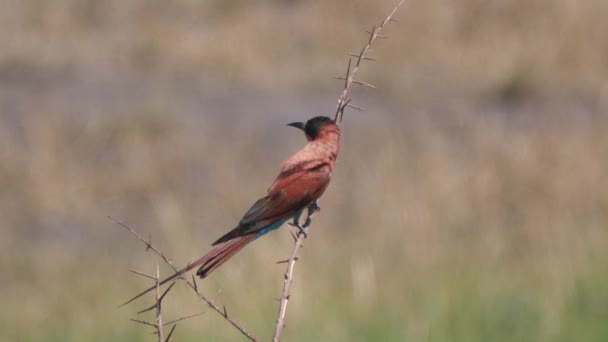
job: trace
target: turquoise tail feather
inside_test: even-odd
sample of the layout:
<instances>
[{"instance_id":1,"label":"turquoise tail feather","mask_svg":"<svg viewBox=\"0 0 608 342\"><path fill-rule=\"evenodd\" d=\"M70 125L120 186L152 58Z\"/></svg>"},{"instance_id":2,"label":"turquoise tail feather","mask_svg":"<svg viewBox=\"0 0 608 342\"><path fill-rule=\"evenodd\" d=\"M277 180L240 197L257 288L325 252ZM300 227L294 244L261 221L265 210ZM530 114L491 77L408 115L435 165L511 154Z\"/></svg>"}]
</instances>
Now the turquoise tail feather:
<instances>
[{"instance_id":1,"label":"turquoise tail feather","mask_svg":"<svg viewBox=\"0 0 608 342\"><path fill-rule=\"evenodd\" d=\"M278 229L281 226L286 222L294 217L296 215L292 215L292 216L287 217L276 222L264 228L263 228L257 232L255 237L256 239L266 234L271 231Z\"/></svg>"}]
</instances>

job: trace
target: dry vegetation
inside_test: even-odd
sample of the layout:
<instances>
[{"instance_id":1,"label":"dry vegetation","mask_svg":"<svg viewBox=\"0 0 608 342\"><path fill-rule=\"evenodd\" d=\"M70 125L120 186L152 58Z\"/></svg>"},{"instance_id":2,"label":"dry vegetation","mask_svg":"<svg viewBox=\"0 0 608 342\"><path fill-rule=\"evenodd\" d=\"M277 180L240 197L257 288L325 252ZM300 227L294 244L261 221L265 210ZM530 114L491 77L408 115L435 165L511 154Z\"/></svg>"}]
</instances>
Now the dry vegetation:
<instances>
[{"instance_id":1,"label":"dry vegetation","mask_svg":"<svg viewBox=\"0 0 608 342\"><path fill-rule=\"evenodd\" d=\"M392 38L376 47L378 61L363 68L364 77L381 89L354 93L354 103L370 109L365 114L346 113L343 147L331 189L324 197L298 267L285 341L398 341L603 341L607 339L608 235L608 82L608 2L602 0L464 1L412 1L386 33ZM303 137L283 124L320 113L332 114L341 85L331 79L345 70L345 52L353 52L365 37L363 30L383 16L390 4L367 1L268 1L256 6L246 2L60 0L49 2L8 0L0 15L0 268L4 277L0 284L0 341L114 341L150 340L150 336L128 321L131 312L115 306L142 286L140 279L128 275L125 268L146 265L151 274L156 265L105 216L114 215L142 232L152 232L153 240L182 264L204 252L215 238L231 227L274 177L280 162L303 143ZM274 262L285 258L293 245L288 232L278 232L255 243L201 285L211 294L223 289L219 299L260 338L270 337L283 268ZM175 340L233 340L237 335L210 313L180 326ZM201 307L184 288L176 288L166 305L167 315L182 316L200 311Z\"/></svg>"}]
</instances>

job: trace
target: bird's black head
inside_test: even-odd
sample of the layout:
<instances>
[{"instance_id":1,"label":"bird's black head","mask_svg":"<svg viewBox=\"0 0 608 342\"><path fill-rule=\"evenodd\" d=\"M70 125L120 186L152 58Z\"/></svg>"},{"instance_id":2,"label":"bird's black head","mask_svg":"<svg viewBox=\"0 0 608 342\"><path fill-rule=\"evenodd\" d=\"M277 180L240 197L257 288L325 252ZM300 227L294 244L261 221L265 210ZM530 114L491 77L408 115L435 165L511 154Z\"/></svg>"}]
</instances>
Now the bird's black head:
<instances>
[{"instance_id":1,"label":"bird's black head","mask_svg":"<svg viewBox=\"0 0 608 342\"><path fill-rule=\"evenodd\" d=\"M308 137L313 141L316 137L320 128L329 123L334 123L333 119L323 116L319 116L311 118L305 124L301 122L294 122L287 125L298 128L303 130Z\"/></svg>"}]
</instances>

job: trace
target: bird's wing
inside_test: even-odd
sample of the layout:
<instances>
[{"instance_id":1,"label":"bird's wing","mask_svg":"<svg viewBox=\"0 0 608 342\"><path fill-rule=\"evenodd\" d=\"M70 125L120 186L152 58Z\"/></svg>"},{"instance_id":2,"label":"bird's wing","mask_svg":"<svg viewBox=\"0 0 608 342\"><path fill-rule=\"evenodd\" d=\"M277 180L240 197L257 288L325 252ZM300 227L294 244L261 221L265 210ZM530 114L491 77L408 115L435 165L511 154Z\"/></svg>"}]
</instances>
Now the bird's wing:
<instances>
[{"instance_id":1,"label":"bird's wing","mask_svg":"<svg viewBox=\"0 0 608 342\"><path fill-rule=\"evenodd\" d=\"M257 232L269 226L293 215L319 198L329 184L330 174L317 168L299 171L288 176L289 182L279 182L284 185L280 188L276 187L266 196L256 201L243 217L237 227L217 240L214 245L245 235Z\"/></svg>"},{"instance_id":2,"label":"bird's wing","mask_svg":"<svg viewBox=\"0 0 608 342\"><path fill-rule=\"evenodd\" d=\"M325 161L321 159L313 159L298 162L293 164L289 163L284 164L279 174L273 183L268 190L268 195L270 196L284 188L289 184L299 179L304 174L310 172L318 171L322 166L326 165Z\"/></svg>"}]
</instances>

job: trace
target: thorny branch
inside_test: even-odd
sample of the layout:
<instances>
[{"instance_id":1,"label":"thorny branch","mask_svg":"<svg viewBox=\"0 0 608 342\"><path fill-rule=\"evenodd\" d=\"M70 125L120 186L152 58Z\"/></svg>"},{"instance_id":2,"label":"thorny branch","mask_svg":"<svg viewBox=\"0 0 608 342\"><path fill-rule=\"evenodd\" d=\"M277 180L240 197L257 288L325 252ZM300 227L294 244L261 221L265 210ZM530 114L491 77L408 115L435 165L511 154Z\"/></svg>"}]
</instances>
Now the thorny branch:
<instances>
[{"instance_id":1,"label":"thorny branch","mask_svg":"<svg viewBox=\"0 0 608 342\"><path fill-rule=\"evenodd\" d=\"M352 57L356 58L354 67L351 68L352 64L352 58L349 58L345 77L336 77L344 81L344 90L339 98L334 120L338 125L341 121L345 110L348 107L358 110L363 111L364 109L350 104L351 99L347 99L348 90L353 83L372 88L377 88L369 83L354 79L363 60L368 60L375 61L375 59L366 56L374 41L378 38L387 38L379 34L385 25L392 20L394 15L400 7L404 4L406 0L401 0L393 9L381 23L378 27L373 27L371 31L367 31L369 38L366 44L358 54L348 54ZM273 338L273 342L279 342L285 323L285 318L290 295L290 289L293 279L293 273L296 261L298 260L298 254L306 237L301 230L294 238L295 241L293 250L290 258L286 260L287 266L284 276L284 281L280 299L279 310ZM309 207L305 228L310 224L310 218L318 209L318 207L311 211ZM282 260L280 263L286 262Z\"/></svg>"},{"instance_id":2,"label":"thorny branch","mask_svg":"<svg viewBox=\"0 0 608 342\"><path fill-rule=\"evenodd\" d=\"M246 328L236 322L228 315L225 307L221 308L214 302L216 301L208 299L199 289L193 276L191 280L187 279L184 274L180 274L177 278L183 280L189 288L214 311L220 315L249 340L253 342L257 342L259 340L249 333ZM108 215L108 218L129 231L133 235L146 245L146 250L151 250L156 254L177 273L179 271L173 264L172 260L165 255L162 251L158 249L151 243L151 239L145 240L140 234L124 223ZM164 324L165 325L196 316L200 315L198 314L190 316L184 317ZM143 324L155 326L155 324L138 320L132 320ZM156 278L136 271L130 270L132 272L150 278ZM173 328L168 337L169 338L175 328ZM161 300L166 293L161 296Z\"/></svg>"},{"instance_id":3,"label":"thorny branch","mask_svg":"<svg viewBox=\"0 0 608 342\"><path fill-rule=\"evenodd\" d=\"M165 292L161 296L160 289L160 275L159 266L157 262L156 267L156 277L155 281L156 285L156 328L159 342L164 342L164 337L163 324L161 312L161 305L165 295L169 292L173 285L169 286Z\"/></svg>"},{"instance_id":4,"label":"thorny branch","mask_svg":"<svg viewBox=\"0 0 608 342\"><path fill-rule=\"evenodd\" d=\"M138 314L149 311L156 308L156 319L155 323L145 321L136 319L131 319L131 321L145 325L154 327L156 331L155 333L158 337L158 342L170 342L173 334L177 326L177 322L197 316L203 313L199 313L192 315L183 317L167 322L163 322L161 312L163 299L175 284L174 281L161 295L160 290L160 277L159 266L157 263L156 268L156 277L136 271L132 271L132 272L145 277L155 280L156 289L155 304L148 308L140 311ZM173 323L173 325L166 339L164 337L164 327Z\"/></svg>"},{"instance_id":5,"label":"thorny branch","mask_svg":"<svg viewBox=\"0 0 608 342\"><path fill-rule=\"evenodd\" d=\"M284 282L280 300L279 311L275 327L275 331L273 339L273 342L277 342L280 341L282 331L285 325L285 317L290 296L289 292L293 278L293 273L296 261L298 260L298 254L305 238L304 233L298 232L293 251L289 259L287 267L284 276Z\"/></svg>"},{"instance_id":6,"label":"thorny branch","mask_svg":"<svg viewBox=\"0 0 608 342\"><path fill-rule=\"evenodd\" d=\"M162 302L167 293L169 292L175 283L172 283L161 295L160 288L160 277L159 266L157 263L156 268L156 276L152 276L139 272L133 271L137 274L154 280L156 285L155 304L149 307L138 312L140 314L151 310L156 309L156 319L155 323L151 323L146 321L135 319L130 319L133 321L145 325L154 327L156 331L155 333L158 337L158 342L168 342L170 337L176 326L174 325L169 335L165 341L164 336L164 326L168 324L163 324L162 315Z\"/></svg>"},{"instance_id":7,"label":"thorny branch","mask_svg":"<svg viewBox=\"0 0 608 342\"><path fill-rule=\"evenodd\" d=\"M375 61L375 59L366 56L376 39L388 37L379 34L387 23L394 20L393 16L406 0L401 0L380 24L378 27L373 27L371 31L366 31L369 35L368 41L358 54L350 53L349 56L355 58L355 63L352 67L352 58L349 58L345 77L337 77L337 79L344 80L344 88L338 100L334 121L338 124L342 121L344 110L348 107L361 111L366 109L351 104L347 97L351 84L355 84L372 88L376 88L374 85L354 79L363 60ZM279 309L273 338L273 342L279 342L285 323L285 318L290 295L290 289L293 279L293 274L299 251L303 247L303 242L306 237L304 230L300 230L294 237L294 248L289 259L278 263L288 263L284 276L283 288L281 293ZM170 324L174 324L165 342L169 341L176 327L176 322L200 315L200 313L176 319L163 324L161 313L161 301L175 283L173 283L161 296L160 291L158 265L156 278L131 269L130 271L139 275L155 279L157 287L155 305L143 311L147 311L156 308L156 324L136 319L131 319L138 323L156 327L159 341L163 342L163 327ZM193 275L192 282L181 273L177 278L182 280L211 308L226 320L244 336L251 341L258 342L256 338L249 334L246 329L230 318L225 307L220 308L215 302L215 298L211 301L200 291ZM168 265L176 272L180 271L174 266L172 261L164 253L153 246L150 238L146 240L130 227L112 217L107 217L126 229L146 245L146 251L151 249ZM302 228L307 228L311 223L310 219L318 209L315 203L315 207L308 207L308 216Z\"/></svg>"},{"instance_id":8,"label":"thorny branch","mask_svg":"<svg viewBox=\"0 0 608 342\"><path fill-rule=\"evenodd\" d=\"M303 244L303 242L306 237L305 230L309 227L312 222L311 219L314 214L320 210L316 203L312 203L307 209L307 217L304 224L300 227L304 228L298 231L297 235L294 236L295 244L291 255L287 262L287 267L284 276L283 288L281 294L278 315L275 327L275 332L273 338L273 342L279 342L281 337L282 332L285 325L285 318L288 304L290 297L290 289L293 279L293 273L296 261L298 260L298 254ZM299 227L299 217L294 224Z\"/></svg>"},{"instance_id":9,"label":"thorny branch","mask_svg":"<svg viewBox=\"0 0 608 342\"><path fill-rule=\"evenodd\" d=\"M386 36L380 35L380 33L386 24L394 20L393 17L397 10L404 4L406 0L401 0L393 9L381 23L378 27L373 27L371 31L365 31L369 34L369 38L366 44L358 54L351 53L348 55L355 58L355 64L351 69L352 59L350 56L345 78L339 77L338 79L344 79L344 88L340 97L339 97L336 111L334 121L339 124L342 120L345 108L350 107L357 110L363 110L363 109L349 104L350 100L347 99L348 90L353 83L369 87L376 88L372 85L355 79L355 77L363 60L370 60L374 61L374 59L367 57L367 54L376 39L381 38L386 38Z\"/></svg>"}]
</instances>

